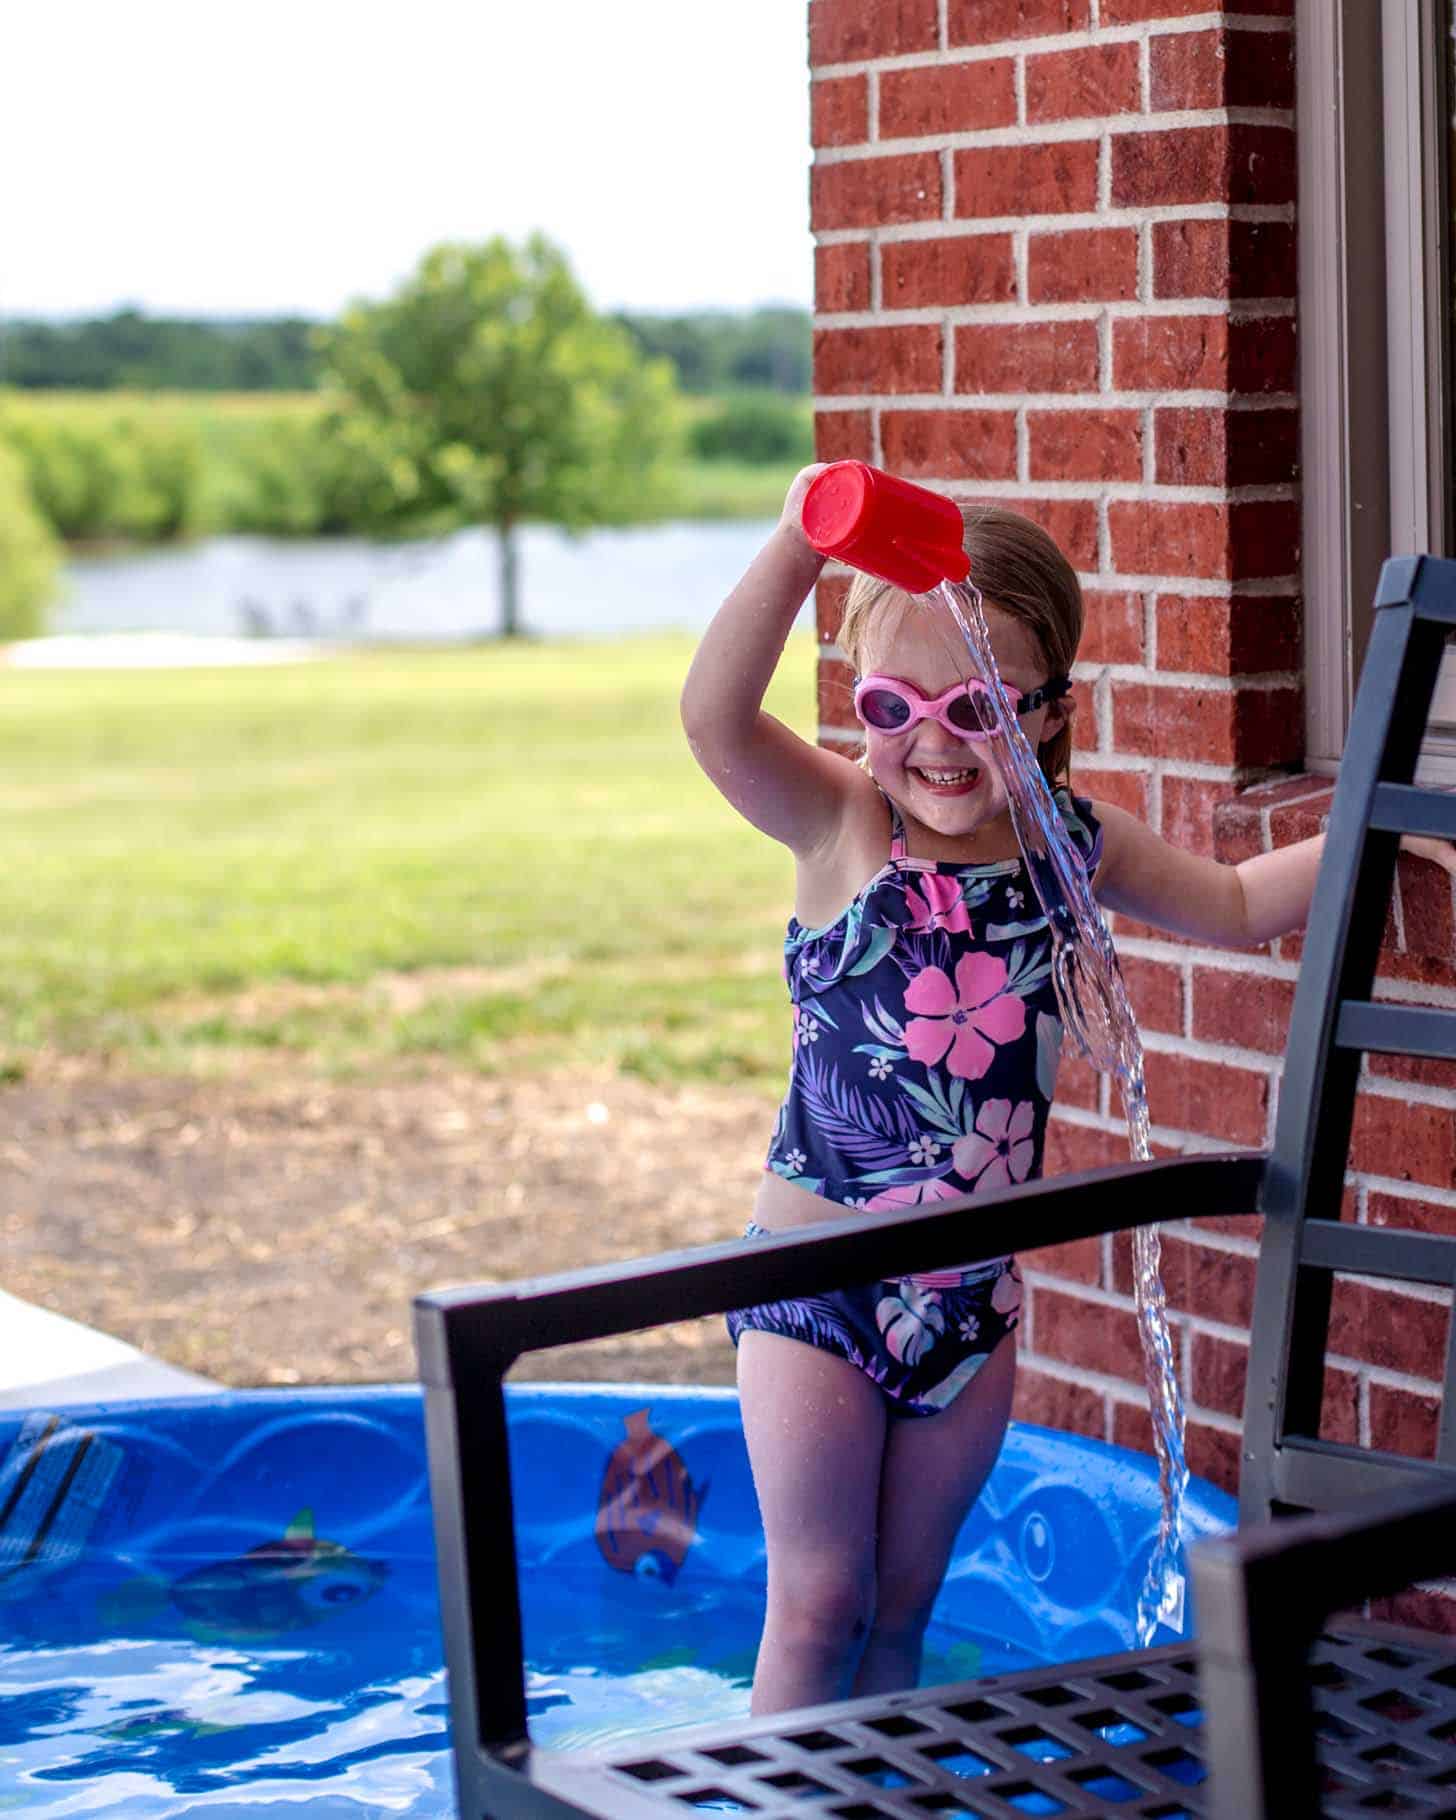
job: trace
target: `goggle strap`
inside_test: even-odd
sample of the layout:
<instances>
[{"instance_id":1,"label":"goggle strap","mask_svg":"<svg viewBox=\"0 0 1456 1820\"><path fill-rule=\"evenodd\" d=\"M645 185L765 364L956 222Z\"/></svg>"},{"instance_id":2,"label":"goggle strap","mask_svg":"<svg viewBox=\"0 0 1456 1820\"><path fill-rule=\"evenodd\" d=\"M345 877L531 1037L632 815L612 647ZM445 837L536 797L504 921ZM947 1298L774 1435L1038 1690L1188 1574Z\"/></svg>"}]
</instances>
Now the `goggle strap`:
<instances>
[{"instance_id":1,"label":"goggle strap","mask_svg":"<svg viewBox=\"0 0 1456 1820\"><path fill-rule=\"evenodd\" d=\"M1025 714L1067 695L1073 687L1071 677L1061 676L1049 679L1047 683L1023 697L1018 709L1018 714Z\"/></svg>"}]
</instances>

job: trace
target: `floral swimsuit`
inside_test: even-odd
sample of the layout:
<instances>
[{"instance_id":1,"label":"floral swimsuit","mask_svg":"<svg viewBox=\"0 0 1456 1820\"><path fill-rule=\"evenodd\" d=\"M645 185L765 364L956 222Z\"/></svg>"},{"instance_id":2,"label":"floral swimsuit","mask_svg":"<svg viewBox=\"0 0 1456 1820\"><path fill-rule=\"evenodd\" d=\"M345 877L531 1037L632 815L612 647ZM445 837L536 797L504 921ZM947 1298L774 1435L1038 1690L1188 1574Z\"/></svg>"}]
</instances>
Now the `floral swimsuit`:
<instances>
[{"instance_id":1,"label":"floral swimsuit","mask_svg":"<svg viewBox=\"0 0 1456 1820\"><path fill-rule=\"evenodd\" d=\"M892 803L891 857L835 922L817 931L789 922L784 961L794 1016L794 1063L766 1166L794 1183L848 1207L878 1210L928 1203L1038 1177L1063 1036L1051 975L1051 940L1021 857L967 866L907 857L902 819ZM734 1344L745 1329L780 1333L842 1356L880 1385L900 1413L925 1415L946 1407L1015 1324L1022 1294L1013 1258L966 1268L920 1273L826 1295L735 1311L727 1319ZM1090 876L1101 858L1101 831L1088 802L1058 788L1054 800Z\"/></svg>"}]
</instances>

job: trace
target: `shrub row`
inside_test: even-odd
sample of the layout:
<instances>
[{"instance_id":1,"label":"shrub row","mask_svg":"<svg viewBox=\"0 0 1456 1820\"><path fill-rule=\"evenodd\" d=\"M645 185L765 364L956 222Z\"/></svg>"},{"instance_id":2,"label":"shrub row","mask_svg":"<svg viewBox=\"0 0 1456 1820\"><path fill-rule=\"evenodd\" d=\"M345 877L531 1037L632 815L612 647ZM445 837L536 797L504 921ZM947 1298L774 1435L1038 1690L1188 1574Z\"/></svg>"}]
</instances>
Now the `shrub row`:
<instances>
[{"instance_id":1,"label":"shrub row","mask_svg":"<svg viewBox=\"0 0 1456 1820\"><path fill-rule=\"evenodd\" d=\"M124 394L41 394L14 392L0 395L0 440L18 456L35 503L55 534L68 543L114 540L150 542L217 531L240 531L294 536L397 532L408 509L409 479L393 471L388 453L365 423L334 412L317 396L150 397ZM689 452L697 460L758 466L812 459L812 417L806 401L752 391L694 408L685 432Z\"/></svg>"},{"instance_id":2,"label":"shrub row","mask_svg":"<svg viewBox=\"0 0 1456 1820\"><path fill-rule=\"evenodd\" d=\"M35 504L58 537L72 543L105 540L152 542L215 531L252 531L291 535L383 530L397 510L397 494L383 459L367 439L333 416L318 399L157 400L119 394L80 396L12 393L0 400L0 441L18 457Z\"/></svg>"},{"instance_id":3,"label":"shrub row","mask_svg":"<svg viewBox=\"0 0 1456 1820\"><path fill-rule=\"evenodd\" d=\"M60 552L49 526L35 505L18 459L0 444L0 640L23 638L39 633L58 585Z\"/></svg>"}]
</instances>

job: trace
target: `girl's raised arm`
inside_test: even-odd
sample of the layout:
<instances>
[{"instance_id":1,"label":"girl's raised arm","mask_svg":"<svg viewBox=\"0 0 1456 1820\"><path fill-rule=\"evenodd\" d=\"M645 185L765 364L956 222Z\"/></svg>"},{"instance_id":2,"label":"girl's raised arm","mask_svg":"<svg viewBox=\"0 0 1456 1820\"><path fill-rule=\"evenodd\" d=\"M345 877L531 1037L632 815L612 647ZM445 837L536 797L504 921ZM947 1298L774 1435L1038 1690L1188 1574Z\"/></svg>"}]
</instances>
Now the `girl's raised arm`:
<instances>
[{"instance_id":1,"label":"girl's raised arm","mask_svg":"<svg viewBox=\"0 0 1456 1820\"><path fill-rule=\"evenodd\" d=\"M856 766L803 740L762 708L762 702L796 615L822 569L824 559L809 544L800 523L803 498L820 465L805 468L792 483L778 527L712 620L696 651L682 691L681 716L694 756L718 789L754 825L803 856L823 846L838 833L845 804L864 780Z\"/></svg>"}]
</instances>

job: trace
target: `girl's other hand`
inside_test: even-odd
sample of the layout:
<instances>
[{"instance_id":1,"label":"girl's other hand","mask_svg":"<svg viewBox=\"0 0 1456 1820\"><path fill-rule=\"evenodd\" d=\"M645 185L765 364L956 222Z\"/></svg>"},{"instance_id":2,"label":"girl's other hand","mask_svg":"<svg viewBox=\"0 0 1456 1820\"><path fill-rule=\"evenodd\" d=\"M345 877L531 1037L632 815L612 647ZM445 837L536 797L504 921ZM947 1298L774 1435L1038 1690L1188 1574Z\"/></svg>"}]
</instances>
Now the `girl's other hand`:
<instances>
[{"instance_id":1,"label":"girl's other hand","mask_svg":"<svg viewBox=\"0 0 1456 1820\"><path fill-rule=\"evenodd\" d=\"M1400 842L1400 851L1410 853L1429 859L1439 865L1449 874L1456 878L1456 844L1439 838L1410 835L1403 835Z\"/></svg>"},{"instance_id":2,"label":"girl's other hand","mask_svg":"<svg viewBox=\"0 0 1456 1820\"><path fill-rule=\"evenodd\" d=\"M779 522L779 528L789 530L805 541L802 524L802 508L805 495L814 480L829 464L816 462L800 470L790 485Z\"/></svg>"}]
</instances>

